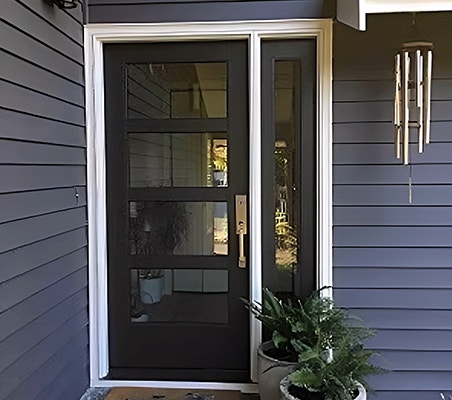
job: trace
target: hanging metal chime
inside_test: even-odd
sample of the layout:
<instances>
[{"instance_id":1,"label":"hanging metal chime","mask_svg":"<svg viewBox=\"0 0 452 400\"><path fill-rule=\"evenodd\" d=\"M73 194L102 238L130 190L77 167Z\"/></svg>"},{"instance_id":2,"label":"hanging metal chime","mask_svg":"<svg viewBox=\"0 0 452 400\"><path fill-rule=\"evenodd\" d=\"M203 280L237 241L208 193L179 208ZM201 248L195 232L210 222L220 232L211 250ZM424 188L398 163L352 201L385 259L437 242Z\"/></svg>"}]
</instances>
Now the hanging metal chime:
<instances>
[{"instance_id":1,"label":"hanging metal chime","mask_svg":"<svg viewBox=\"0 0 452 400\"><path fill-rule=\"evenodd\" d=\"M395 155L398 160L403 156L403 164L407 165L409 161L409 138L410 128L417 129L418 137L418 149L419 153L423 153L425 144L429 144L430 140L431 88L432 70L433 44L429 42L412 42L408 43L404 43L403 47L395 57L395 77L394 128Z\"/></svg>"}]
</instances>

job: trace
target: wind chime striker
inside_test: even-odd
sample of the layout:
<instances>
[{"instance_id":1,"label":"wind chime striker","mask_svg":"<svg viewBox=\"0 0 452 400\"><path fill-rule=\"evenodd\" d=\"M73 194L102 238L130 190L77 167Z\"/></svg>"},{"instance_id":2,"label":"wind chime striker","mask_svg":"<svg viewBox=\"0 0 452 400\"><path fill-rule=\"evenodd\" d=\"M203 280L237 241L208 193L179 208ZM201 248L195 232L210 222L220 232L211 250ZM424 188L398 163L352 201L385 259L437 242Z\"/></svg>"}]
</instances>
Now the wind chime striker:
<instances>
[{"instance_id":1,"label":"wind chime striker","mask_svg":"<svg viewBox=\"0 0 452 400\"><path fill-rule=\"evenodd\" d=\"M394 121L394 131L395 153L397 160L403 156L403 165L409 164L409 137L410 129L417 129L418 143L418 152L423 153L424 149L424 145L429 144L430 140L431 96L431 86L432 72L433 44L429 42L411 42L403 44L403 48L399 51L395 57L395 82Z\"/></svg>"}]
</instances>

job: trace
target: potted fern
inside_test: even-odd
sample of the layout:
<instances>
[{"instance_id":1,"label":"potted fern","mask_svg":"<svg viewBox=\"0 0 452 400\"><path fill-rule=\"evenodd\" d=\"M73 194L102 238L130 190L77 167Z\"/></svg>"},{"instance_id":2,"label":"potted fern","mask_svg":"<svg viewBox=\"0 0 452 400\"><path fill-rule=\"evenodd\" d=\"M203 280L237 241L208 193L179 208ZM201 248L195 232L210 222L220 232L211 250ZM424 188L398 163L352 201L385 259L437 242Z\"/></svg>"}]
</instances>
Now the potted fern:
<instances>
[{"instance_id":1,"label":"potted fern","mask_svg":"<svg viewBox=\"0 0 452 400\"><path fill-rule=\"evenodd\" d=\"M300 340L293 341L293 345L298 353L298 362L293 371L280 382L281 400L365 400L369 389L366 379L368 375L382 372L382 370L369 362L373 352L364 348L364 341L375 333L371 330L364 326L361 321L344 310L337 307L329 299L331 310L335 316L334 325L326 324L320 329L317 341L308 343Z\"/></svg>"},{"instance_id":2,"label":"potted fern","mask_svg":"<svg viewBox=\"0 0 452 400\"><path fill-rule=\"evenodd\" d=\"M306 300L284 300L280 299L268 289L263 289L263 303L244 301L246 305L252 313L272 334L271 341L262 343L258 349L258 377L261 400L276 400L280 399L279 386L281 379L295 369L300 357L300 347L313 348L318 345L327 348L331 347L333 342L346 334L347 330L343 323L343 313L339 308L335 307L330 299L321 295L322 290L315 291Z\"/></svg>"},{"instance_id":3,"label":"potted fern","mask_svg":"<svg viewBox=\"0 0 452 400\"><path fill-rule=\"evenodd\" d=\"M353 399L355 389L360 393L366 393L362 385L368 386L364 378L367 374L380 371L370 363L369 359L372 353L363 347L364 340L373 334L373 331L364 326L361 321L335 305L331 299L321 295L324 288L314 292L305 300L289 300L284 301L267 289L263 290L263 304L243 300L251 312L272 334L272 341L262 343L258 350L258 368L259 392L262 400L297 399L297 397L279 397L284 395L293 396L289 392L300 394L300 399L307 400ZM289 378L284 380L284 386L280 389L280 380L287 375Z\"/></svg>"}]
</instances>

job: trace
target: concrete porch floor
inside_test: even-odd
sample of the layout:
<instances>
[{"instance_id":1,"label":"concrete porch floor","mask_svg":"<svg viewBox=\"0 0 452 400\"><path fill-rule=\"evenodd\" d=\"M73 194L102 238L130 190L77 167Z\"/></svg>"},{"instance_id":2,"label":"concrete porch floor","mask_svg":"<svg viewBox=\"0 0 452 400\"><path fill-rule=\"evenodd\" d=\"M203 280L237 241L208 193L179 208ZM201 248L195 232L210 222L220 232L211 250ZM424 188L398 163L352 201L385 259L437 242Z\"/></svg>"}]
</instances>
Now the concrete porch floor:
<instances>
[{"instance_id":1,"label":"concrete porch floor","mask_svg":"<svg viewBox=\"0 0 452 400\"><path fill-rule=\"evenodd\" d=\"M86 391L86 392L81 398L80 400L104 400L110 390L110 388L91 388ZM257 394L250 394L242 393L241 396L242 400L259 400L259 395Z\"/></svg>"}]
</instances>

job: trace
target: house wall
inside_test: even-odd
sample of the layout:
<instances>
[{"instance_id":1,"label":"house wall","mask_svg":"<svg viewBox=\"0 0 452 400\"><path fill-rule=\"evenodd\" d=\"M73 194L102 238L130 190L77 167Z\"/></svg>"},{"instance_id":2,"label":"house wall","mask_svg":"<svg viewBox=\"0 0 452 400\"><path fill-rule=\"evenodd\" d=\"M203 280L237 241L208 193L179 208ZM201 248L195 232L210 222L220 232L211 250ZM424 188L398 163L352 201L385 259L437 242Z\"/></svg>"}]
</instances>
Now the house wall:
<instances>
[{"instance_id":1,"label":"house wall","mask_svg":"<svg viewBox=\"0 0 452 400\"><path fill-rule=\"evenodd\" d=\"M80 6L75 10L63 11L42 0L2 0L0 15L0 292L0 399L17 400L78 400L88 386L87 240L86 227L85 155L82 14Z\"/></svg>"},{"instance_id":2,"label":"house wall","mask_svg":"<svg viewBox=\"0 0 452 400\"><path fill-rule=\"evenodd\" d=\"M440 398L439 392L452 393L452 292L452 133L452 55L450 51L450 38L452 34L452 13L423 13L416 16L416 28L412 28L412 14L374 15L367 18L367 32L359 32L339 23L334 28L334 64L333 191L334 247L333 251L335 298L338 304L349 308L379 332L368 344L381 353L375 361L388 369L388 373L371 379L370 383L377 391L379 400L423 400ZM254 1L225 0L216 2L205 0L135 0L132 5L124 0L89 0L89 23L156 22L250 19L311 18L329 15L321 1L280 0ZM433 99L432 106L432 142L420 156L413 147L411 167L401 165L393 156L392 100L393 96L393 56L402 43L421 37L434 41ZM408 183L410 174L412 178L412 205L408 201Z\"/></svg>"},{"instance_id":3,"label":"house wall","mask_svg":"<svg viewBox=\"0 0 452 400\"><path fill-rule=\"evenodd\" d=\"M135 23L201 21L232 20L261 20L289 18L317 18L326 13L330 12L330 1L326 0L223 0L216 1L208 0L137 0L132 2L125 0L89 0L89 23Z\"/></svg>"},{"instance_id":4,"label":"house wall","mask_svg":"<svg viewBox=\"0 0 452 400\"><path fill-rule=\"evenodd\" d=\"M339 23L334 26L334 198L334 295L339 304L350 308L379 332L368 344L381 352L382 358L376 360L392 372L370 380L378 392L378 400L440 399L440 392L452 393L452 128L452 59L450 39L452 35L452 13L425 13L417 15L415 28L410 27L413 17L409 14L378 15L368 16L367 32L359 32ZM393 73L394 55L404 42L425 37L434 43L432 122L431 143L420 156L413 146L411 167L402 165L394 156L392 116L394 89ZM412 178L412 205L408 201L410 170Z\"/></svg>"}]
</instances>

